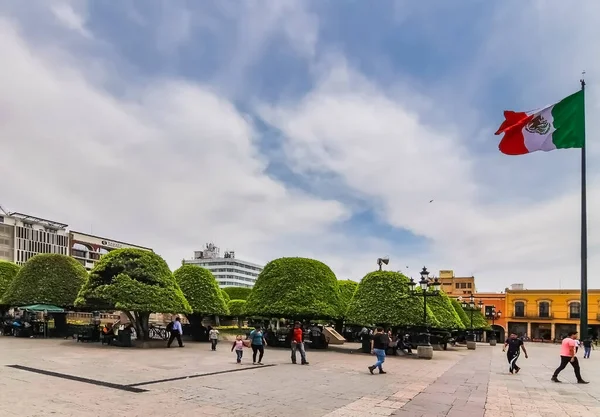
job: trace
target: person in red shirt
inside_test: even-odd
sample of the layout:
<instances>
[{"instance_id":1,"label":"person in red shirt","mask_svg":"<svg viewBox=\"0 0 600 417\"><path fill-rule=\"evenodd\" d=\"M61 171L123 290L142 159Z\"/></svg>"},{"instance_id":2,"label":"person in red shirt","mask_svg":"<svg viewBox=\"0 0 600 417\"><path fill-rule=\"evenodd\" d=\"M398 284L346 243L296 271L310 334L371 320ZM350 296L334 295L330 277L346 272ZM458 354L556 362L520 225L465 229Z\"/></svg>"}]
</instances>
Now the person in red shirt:
<instances>
[{"instance_id":1,"label":"person in red shirt","mask_svg":"<svg viewBox=\"0 0 600 417\"><path fill-rule=\"evenodd\" d=\"M309 364L306 359L306 355L304 343L303 338L303 330L300 322L296 322L294 327L291 333L291 359L293 364L296 364L296 351L299 350L301 358L301 365L307 365Z\"/></svg>"}]
</instances>

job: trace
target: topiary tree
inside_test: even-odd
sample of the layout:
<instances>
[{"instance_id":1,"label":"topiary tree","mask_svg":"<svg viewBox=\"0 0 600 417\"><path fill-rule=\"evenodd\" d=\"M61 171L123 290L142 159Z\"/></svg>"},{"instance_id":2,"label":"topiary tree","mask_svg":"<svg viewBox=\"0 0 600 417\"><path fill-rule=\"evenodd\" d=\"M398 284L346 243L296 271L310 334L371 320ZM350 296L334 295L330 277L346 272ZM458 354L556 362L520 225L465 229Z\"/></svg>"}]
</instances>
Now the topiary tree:
<instances>
[{"instance_id":1,"label":"topiary tree","mask_svg":"<svg viewBox=\"0 0 600 417\"><path fill-rule=\"evenodd\" d=\"M322 262L312 259L295 257L277 259L268 263L258 277L247 301L246 312L248 316L281 317L296 319L337 318L341 314L340 293L336 277L330 268Z\"/></svg>"},{"instance_id":2,"label":"topiary tree","mask_svg":"<svg viewBox=\"0 0 600 417\"><path fill-rule=\"evenodd\" d=\"M50 304L67 308L73 306L78 293L88 276L87 272L83 266L74 259L68 256L59 254L38 254L29 259L20 269L4 294L3 303L13 306L22 306L32 304Z\"/></svg>"},{"instance_id":3,"label":"topiary tree","mask_svg":"<svg viewBox=\"0 0 600 417\"><path fill-rule=\"evenodd\" d=\"M209 270L195 265L185 264L175 271L173 275L183 292L191 307L191 312L186 315L190 323L194 340L201 340L203 335L202 328L202 318L206 315L214 315L217 317L221 315L228 315L227 303L224 297L224 292L220 289L216 280L213 275Z\"/></svg>"},{"instance_id":4,"label":"topiary tree","mask_svg":"<svg viewBox=\"0 0 600 417\"><path fill-rule=\"evenodd\" d=\"M229 315L236 318L239 327L243 327L241 325L241 321L244 316L247 302L246 300L229 300L228 305Z\"/></svg>"},{"instance_id":5,"label":"topiary tree","mask_svg":"<svg viewBox=\"0 0 600 417\"><path fill-rule=\"evenodd\" d=\"M243 287L225 287L227 288L223 288L223 289L229 296L231 300L247 300L252 290L251 288Z\"/></svg>"},{"instance_id":6,"label":"topiary tree","mask_svg":"<svg viewBox=\"0 0 600 417\"><path fill-rule=\"evenodd\" d=\"M19 266L14 263L5 261L0 261L0 317L4 316L10 306L2 302L5 293L16 276L19 270Z\"/></svg>"},{"instance_id":7,"label":"topiary tree","mask_svg":"<svg viewBox=\"0 0 600 417\"><path fill-rule=\"evenodd\" d=\"M231 299L228 293L226 292L222 289L220 289L221 295L225 302L227 304Z\"/></svg>"},{"instance_id":8,"label":"topiary tree","mask_svg":"<svg viewBox=\"0 0 600 417\"><path fill-rule=\"evenodd\" d=\"M439 324L439 329L448 330L464 330L465 328L463 321L456 311L452 304L450 299L447 294L441 291L439 296L428 297L427 302L428 307L429 307L437 320Z\"/></svg>"},{"instance_id":9,"label":"topiary tree","mask_svg":"<svg viewBox=\"0 0 600 417\"><path fill-rule=\"evenodd\" d=\"M375 271L366 275L359 284L350 303L346 316L346 321L353 324L364 325L411 326L423 326L423 298L412 296L407 293L409 279L399 272L387 271ZM427 325L433 327L439 327L439 323L428 306L427 311Z\"/></svg>"},{"instance_id":10,"label":"topiary tree","mask_svg":"<svg viewBox=\"0 0 600 417\"><path fill-rule=\"evenodd\" d=\"M491 330L491 327L487 321L487 320L483 314L479 309L475 309L473 313L473 329L476 330ZM468 311L465 313L470 314Z\"/></svg>"},{"instance_id":11,"label":"topiary tree","mask_svg":"<svg viewBox=\"0 0 600 417\"><path fill-rule=\"evenodd\" d=\"M465 329L467 328L470 329L470 318L464 310L461 305L456 299L452 298L450 301L455 311L461 320L463 324Z\"/></svg>"},{"instance_id":12,"label":"topiary tree","mask_svg":"<svg viewBox=\"0 0 600 417\"><path fill-rule=\"evenodd\" d=\"M149 317L151 313L191 313L191 308L163 258L152 252L139 249L126 248L112 251L102 257L91 272L87 280L79 293L76 302L76 306L96 308L100 310L122 310L127 314L131 322L135 327L139 340L149 340Z\"/></svg>"},{"instance_id":13,"label":"topiary tree","mask_svg":"<svg viewBox=\"0 0 600 417\"><path fill-rule=\"evenodd\" d=\"M338 280L338 285L340 289L341 314L338 320L336 320L335 327L338 332L341 333L343 329L344 320L351 300L358 286L358 282L350 280Z\"/></svg>"}]
</instances>

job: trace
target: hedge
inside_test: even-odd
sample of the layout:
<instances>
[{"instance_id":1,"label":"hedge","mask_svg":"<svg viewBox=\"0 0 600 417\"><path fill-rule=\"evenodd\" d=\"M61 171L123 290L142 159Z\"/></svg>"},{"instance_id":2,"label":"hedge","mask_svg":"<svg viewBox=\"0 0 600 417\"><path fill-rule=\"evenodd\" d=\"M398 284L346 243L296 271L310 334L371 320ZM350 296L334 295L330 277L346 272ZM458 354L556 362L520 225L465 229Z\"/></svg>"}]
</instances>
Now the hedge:
<instances>
[{"instance_id":1,"label":"hedge","mask_svg":"<svg viewBox=\"0 0 600 417\"><path fill-rule=\"evenodd\" d=\"M343 316L346 316L347 311L353 296L358 286L358 282L350 280L339 280L338 285L340 290L341 310Z\"/></svg>"},{"instance_id":2,"label":"hedge","mask_svg":"<svg viewBox=\"0 0 600 417\"><path fill-rule=\"evenodd\" d=\"M3 297L3 304L14 306L21 306L33 304L49 304L61 307L69 307L73 306L78 293L88 276L87 272L81 264L69 256L58 254L38 254L29 259L20 269L8 287Z\"/></svg>"},{"instance_id":3,"label":"hedge","mask_svg":"<svg viewBox=\"0 0 600 417\"><path fill-rule=\"evenodd\" d=\"M247 300L252 290L251 288L243 287L226 287L222 289L229 295L229 296L231 300Z\"/></svg>"},{"instance_id":4,"label":"hedge","mask_svg":"<svg viewBox=\"0 0 600 417\"><path fill-rule=\"evenodd\" d=\"M212 273L207 269L194 265L186 264L177 269L173 274L175 279L189 303L193 313L197 313L207 315L227 315L227 306L226 301L223 296L223 292L219 287L217 282Z\"/></svg>"},{"instance_id":5,"label":"hedge","mask_svg":"<svg viewBox=\"0 0 600 417\"><path fill-rule=\"evenodd\" d=\"M366 275L359 284L349 306L346 319L348 323L360 325L416 326L423 326L423 298L409 295L407 291L408 278L399 272L387 271L375 271ZM428 306L427 311L427 325L433 327L439 327L439 323Z\"/></svg>"},{"instance_id":6,"label":"hedge","mask_svg":"<svg viewBox=\"0 0 600 417\"><path fill-rule=\"evenodd\" d=\"M158 255L150 251L131 248L112 250L102 257L91 272L76 301L76 306L97 308L107 310L118 310L148 313L184 313L191 312L191 307L176 282L166 262Z\"/></svg>"},{"instance_id":7,"label":"hedge","mask_svg":"<svg viewBox=\"0 0 600 417\"><path fill-rule=\"evenodd\" d=\"M431 309L432 312L439 323L440 329L450 330L455 329L464 330L465 326L461 318L454 308L448 295L441 290L438 296L427 297L427 304Z\"/></svg>"},{"instance_id":8,"label":"hedge","mask_svg":"<svg viewBox=\"0 0 600 417\"><path fill-rule=\"evenodd\" d=\"M463 309L461 303L455 299L451 299L451 302L455 310L458 314L467 330L471 330L471 316L470 309ZM491 328L483 314L478 308L473 311L473 330L490 330Z\"/></svg>"},{"instance_id":9,"label":"hedge","mask_svg":"<svg viewBox=\"0 0 600 417\"><path fill-rule=\"evenodd\" d=\"M228 293L226 292L222 289L220 289L220 293L222 297L225 302L226 306L231 299Z\"/></svg>"},{"instance_id":10,"label":"hedge","mask_svg":"<svg viewBox=\"0 0 600 417\"><path fill-rule=\"evenodd\" d=\"M246 312L248 316L276 317L294 319L338 318L341 314L340 299L340 292L335 275L328 266L318 260L297 257L276 259L268 263L259 275L247 301Z\"/></svg>"},{"instance_id":11,"label":"hedge","mask_svg":"<svg viewBox=\"0 0 600 417\"><path fill-rule=\"evenodd\" d=\"M229 316L240 318L244 316L247 302L246 300L230 300L228 303Z\"/></svg>"},{"instance_id":12,"label":"hedge","mask_svg":"<svg viewBox=\"0 0 600 417\"><path fill-rule=\"evenodd\" d=\"M20 268L15 263L4 261L0 261L0 305L3 297L8 288L18 273Z\"/></svg>"}]
</instances>

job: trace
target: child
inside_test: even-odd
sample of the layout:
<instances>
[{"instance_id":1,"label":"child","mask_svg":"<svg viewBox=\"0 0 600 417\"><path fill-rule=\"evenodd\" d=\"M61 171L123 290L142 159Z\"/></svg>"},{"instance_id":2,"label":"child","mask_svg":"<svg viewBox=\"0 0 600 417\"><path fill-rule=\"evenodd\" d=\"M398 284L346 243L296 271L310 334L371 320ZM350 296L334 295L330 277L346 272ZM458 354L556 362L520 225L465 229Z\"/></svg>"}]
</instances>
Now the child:
<instances>
[{"instance_id":1,"label":"child","mask_svg":"<svg viewBox=\"0 0 600 417\"><path fill-rule=\"evenodd\" d=\"M231 351L233 352L234 348L235 349L237 357L237 364L241 364L241 362L243 354L244 343L241 335L237 335L232 347Z\"/></svg>"}]
</instances>

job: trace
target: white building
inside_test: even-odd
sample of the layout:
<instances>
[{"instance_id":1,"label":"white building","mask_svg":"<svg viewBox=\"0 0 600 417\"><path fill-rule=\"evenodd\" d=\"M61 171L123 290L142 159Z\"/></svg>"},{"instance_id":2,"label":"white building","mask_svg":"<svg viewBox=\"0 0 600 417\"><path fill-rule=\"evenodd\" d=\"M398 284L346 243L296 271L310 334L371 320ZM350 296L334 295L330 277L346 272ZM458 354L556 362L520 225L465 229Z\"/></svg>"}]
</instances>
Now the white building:
<instances>
[{"instance_id":1,"label":"white building","mask_svg":"<svg viewBox=\"0 0 600 417\"><path fill-rule=\"evenodd\" d=\"M193 259L187 260L183 260L183 264L190 264L199 266L207 269L211 271L215 277L220 287L253 287L256 280L263 268L263 266L235 258L235 251L229 251L225 252L223 257L220 256L220 249L210 242L203 251L195 251Z\"/></svg>"},{"instance_id":2,"label":"white building","mask_svg":"<svg viewBox=\"0 0 600 417\"><path fill-rule=\"evenodd\" d=\"M69 237L66 224L40 218L16 212L8 212L0 207L0 260L4 260L13 262L19 265L23 264L34 255L42 253L48 253L69 255Z\"/></svg>"},{"instance_id":3,"label":"white building","mask_svg":"<svg viewBox=\"0 0 600 417\"><path fill-rule=\"evenodd\" d=\"M91 270L99 260L101 256L115 249L126 248L133 248L152 251L152 249L132 244L92 235L74 231L70 232L70 248L69 255L74 258L84 266L87 270Z\"/></svg>"}]
</instances>

